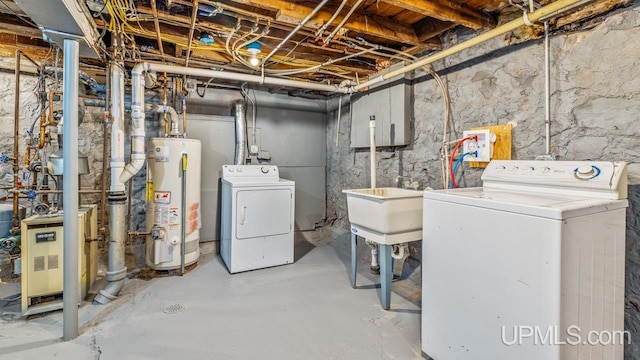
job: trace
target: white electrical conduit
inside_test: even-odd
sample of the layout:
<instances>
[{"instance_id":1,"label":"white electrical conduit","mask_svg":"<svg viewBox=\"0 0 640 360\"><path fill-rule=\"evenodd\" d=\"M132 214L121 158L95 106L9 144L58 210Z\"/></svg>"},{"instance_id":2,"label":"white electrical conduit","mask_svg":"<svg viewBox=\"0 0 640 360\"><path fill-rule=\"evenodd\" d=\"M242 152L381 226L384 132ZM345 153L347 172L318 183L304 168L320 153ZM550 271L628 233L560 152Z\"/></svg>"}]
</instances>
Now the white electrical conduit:
<instances>
[{"instance_id":1,"label":"white electrical conduit","mask_svg":"<svg viewBox=\"0 0 640 360\"><path fill-rule=\"evenodd\" d=\"M241 19L239 18L237 23L236 25L231 31L227 37L225 44L225 48L227 53L231 56L233 57L234 56L233 53L230 48L230 42L232 38L236 31L240 29L241 24L240 23Z\"/></svg>"},{"instance_id":2,"label":"white electrical conduit","mask_svg":"<svg viewBox=\"0 0 640 360\"><path fill-rule=\"evenodd\" d=\"M376 77L368 81L353 87L353 91L359 91L367 88L373 85L414 70L460 52L464 50L497 37L525 25L525 20L523 16L518 18L475 37L429 56L404 67ZM526 16L529 22L543 21L552 17L581 5L591 2L592 0L558 0L531 13Z\"/></svg>"},{"instance_id":3,"label":"white electrical conduit","mask_svg":"<svg viewBox=\"0 0 640 360\"><path fill-rule=\"evenodd\" d=\"M337 17L344 7L348 1L349 0L343 0L337 9L332 16L322 27L317 30L315 34L317 38L316 37L316 41L322 36L324 32L327 28Z\"/></svg>"},{"instance_id":4,"label":"white electrical conduit","mask_svg":"<svg viewBox=\"0 0 640 360\"><path fill-rule=\"evenodd\" d=\"M314 17L317 13L329 0L322 0L305 19L302 20L277 46L262 60L261 65L263 67L268 59L272 56L292 37L310 20ZM358 0L361 1L363 0Z\"/></svg>"},{"instance_id":5,"label":"white electrical conduit","mask_svg":"<svg viewBox=\"0 0 640 360\"><path fill-rule=\"evenodd\" d=\"M358 0L343 19L341 21L335 29L331 32L329 36L323 40L323 44L328 44L331 40L344 25L353 13L360 5L363 1L364 0Z\"/></svg>"}]
</instances>

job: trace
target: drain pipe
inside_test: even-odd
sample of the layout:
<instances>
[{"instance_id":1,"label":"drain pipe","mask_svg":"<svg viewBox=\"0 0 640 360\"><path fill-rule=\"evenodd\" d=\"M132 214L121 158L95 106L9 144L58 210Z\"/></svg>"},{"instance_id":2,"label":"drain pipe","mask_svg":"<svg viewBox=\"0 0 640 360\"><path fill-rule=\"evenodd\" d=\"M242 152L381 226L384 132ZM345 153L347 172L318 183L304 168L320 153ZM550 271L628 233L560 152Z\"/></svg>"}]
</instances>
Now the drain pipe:
<instances>
[{"instance_id":1,"label":"drain pipe","mask_svg":"<svg viewBox=\"0 0 640 360\"><path fill-rule=\"evenodd\" d=\"M232 105L235 109L235 131L236 141L235 160L234 165L244 165L245 163L247 144L245 110L244 100L235 100Z\"/></svg>"},{"instance_id":2,"label":"drain pipe","mask_svg":"<svg viewBox=\"0 0 640 360\"><path fill-rule=\"evenodd\" d=\"M371 260L370 269L373 274L379 274L380 272L380 266L378 260L378 244L370 240L366 239L365 241L367 245L371 248Z\"/></svg>"},{"instance_id":3,"label":"drain pipe","mask_svg":"<svg viewBox=\"0 0 640 360\"><path fill-rule=\"evenodd\" d=\"M564 12L593 1L594 0L558 0L547 5L533 12L524 14L523 16L502 25L449 48L419 60L409 65L376 77L368 81L352 87L350 90L354 92L364 90L373 85L417 69L448 57L469 48L519 28L527 24L531 24L535 22L547 20Z\"/></svg>"},{"instance_id":4,"label":"drain pipe","mask_svg":"<svg viewBox=\"0 0 640 360\"><path fill-rule=\"evenodd\" d=\"M124 279L126 275L125 256L125 240L127 235L126 220L126 197L124 182L119 180L125 168L124 149L124 76L121 64L113 64L110 66L111 102L112 130L111 145L111 183L108 197L109 209L109 233L110 239L108 253L108 268L106 274L108 285L96 295L94 301L100 304L106 304L115 299L124 285Z\"/></svg>"},{"instance_id":5,"label":"drain pipe","mask_svg":"<svg viewBox=\"0 0 640 360\"><path fill-rule=\"evenodd\" d=\"M545 40L544 44L545 60L545 122L546 150L546 155L551 156L550 143L551 130L550 107L550 54L549 47L550 49L549 38L549 22L545 20L544 24Z\"/></svg>"},{"instance_id":6,"label":"drain pipe","mask_svg":"<svg viewBox=\"0 0 640 360\"><path fill-rule=\"evenodd\" d=\"M259 84L280 86L297 88L328 92L348 93L349 89L345 87L340 87L337 85L330 85L265 76L254 75L224 71L220 71L207 69L189 68L171 65L143 62L137 64L132 71L132 81L135 76L140 76L144 71L151 72L161 72L198 77L211 78L215 78L225 80L232 80L240 82L259 83ZM137 92L144 92L144 88L140 89L139 86L132 86L133 95Z\"/></svg>"}]
</instances>

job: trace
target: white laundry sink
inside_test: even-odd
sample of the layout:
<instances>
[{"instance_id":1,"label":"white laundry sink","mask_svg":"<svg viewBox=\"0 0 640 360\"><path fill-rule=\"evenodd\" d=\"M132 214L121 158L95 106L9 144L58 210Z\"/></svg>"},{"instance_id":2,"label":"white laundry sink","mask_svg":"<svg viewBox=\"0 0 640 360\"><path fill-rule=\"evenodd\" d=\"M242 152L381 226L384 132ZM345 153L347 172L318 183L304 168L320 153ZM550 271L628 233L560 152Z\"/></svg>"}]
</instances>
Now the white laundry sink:
<instances>
[{"instance_id":1,"label":"white laundry sink","mask_svg":"<svg viewBox=\"0 0 640 360\"><path fill-rule=\"evenodd\" d=\"M389 235L420 231L422 230L422 223L423 191L387 187L389 188L359 189L342 190L347 195L348 215L350 223L368 232L373 232L382 235Z\"/></svg>"}]
</instances>

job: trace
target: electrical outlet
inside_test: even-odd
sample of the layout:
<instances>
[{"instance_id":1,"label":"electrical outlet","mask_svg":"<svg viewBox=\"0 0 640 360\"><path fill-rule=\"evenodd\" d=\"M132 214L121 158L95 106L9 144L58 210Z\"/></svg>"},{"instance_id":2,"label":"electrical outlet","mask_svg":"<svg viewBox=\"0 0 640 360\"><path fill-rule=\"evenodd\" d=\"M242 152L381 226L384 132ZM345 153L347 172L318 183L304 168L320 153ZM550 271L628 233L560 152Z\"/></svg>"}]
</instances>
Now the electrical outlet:
<instances>
[{"instance_id":1,"label":"electrical outlet","mask_svg":"<svg viewBox=\"0 0 640 360\"><path fill-rule=\"evenodd\" d=\"M483 130L468 130L463 132L463 137L465 138L469 137L473 139L463 142L463 153L469 153L469 155L464 158L464 161L473 161L488 162L491 160L492 152L492 142L495 141L495 136L487 129Z\"/></svg>"}]
</instances>

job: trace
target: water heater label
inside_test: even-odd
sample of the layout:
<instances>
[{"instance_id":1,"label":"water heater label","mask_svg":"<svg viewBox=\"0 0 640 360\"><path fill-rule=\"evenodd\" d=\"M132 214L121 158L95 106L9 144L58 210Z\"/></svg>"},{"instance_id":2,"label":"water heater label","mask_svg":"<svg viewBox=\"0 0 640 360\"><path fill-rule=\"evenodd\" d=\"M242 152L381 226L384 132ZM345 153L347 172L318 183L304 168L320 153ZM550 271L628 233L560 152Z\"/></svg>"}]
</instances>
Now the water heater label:
<instances>
[{"instance_id":1,"label":"water heater label","mask_svg":"<svg viewBox=\"0 0 640 360\"><path fill-rule=\"evenodd\" d=\"M169 205L165 205L159 204L155 206L154 211L154 223L155 225L166 226L169 224Z\"/></svg>"},{"instance_id":2,"label":"water heater label","mask_svg":"<svg viewBox=\"0 0 640 360\"><path fill-rule=\"evenodd\" d=\"M169 162L169 160L170 150L168 146L156 146L155 149L155 162Z\"/></svg>"},{"instance_id":3,"label":"water heater label","mask_svg":"<svg viewBox=\"0 0 640 360\"><path fill-rule=\"evenodd\" d=\"M155 191L154 194L154 202L160 204L170 204L171 202L171 193L169 192Z\"/></svg>"},{"instance_id":4,"label":"water heater label","mask_svg":"<svg viewBox=\"0 0 640 360\"><path fill-rule=\"evenodd\" d=\"M36 236L36 243L49 242L57 241L56 240L56 233L54 232L43 232L41 233L37 233Z\"/></svg>"}]
</instances>

